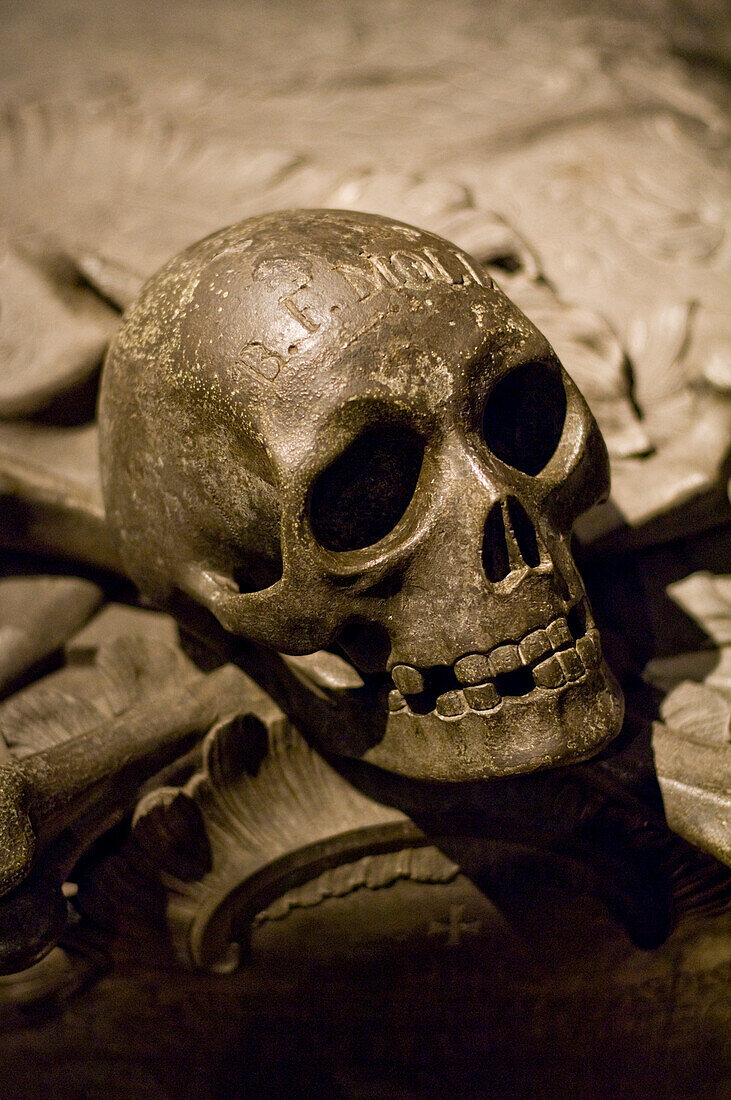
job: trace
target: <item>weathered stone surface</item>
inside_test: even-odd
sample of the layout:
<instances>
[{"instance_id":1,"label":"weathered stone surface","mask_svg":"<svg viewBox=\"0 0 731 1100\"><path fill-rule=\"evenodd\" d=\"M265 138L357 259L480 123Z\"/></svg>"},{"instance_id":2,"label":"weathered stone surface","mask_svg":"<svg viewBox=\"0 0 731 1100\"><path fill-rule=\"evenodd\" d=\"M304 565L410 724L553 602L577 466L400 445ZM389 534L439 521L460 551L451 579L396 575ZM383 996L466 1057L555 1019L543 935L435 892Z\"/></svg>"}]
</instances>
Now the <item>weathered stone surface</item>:
<instances>
[{"instance_id":1,"label":"weathered stone surface","mask_svg":"<svg viewBox=\"0 0 731 1100\"><path fill-rule=\"evenodd\" d=\"M547 341L468 254L434 234L384 217L334 210L296 210L253 218L221 230L168 261L130 307L105 362L99 404L100 452L107 521L124 568L148 597L181 615L184 597L231 633L258 644L302 656L340 644L357 671L356 689L316 710L315 700L291 713L318 745L414 778L453 781L523 773L588 757L620 730L621 697L603 661L584 663L574 645L593 628L581 580L567 545L574 522L608 489L608 458L596 421ZM484 700L460 693L454 668L466 652L490 652L488 677L498 698L488 715ZM518 654L519 641L545 628L556 657L553 677L537 676ZM397 712L386 707L382 689L389 676L407 701Z\"/></svg>"},{"instance_id":2,"label":"weathered stone surface","mask_svg":"<svg viewBox=\"0 0 731 1100\"><path fill-rule=\"evenodd\" d=\"M728 429L719 394L728 384L725 189L719 158L727 93L719 75L726 53L722 5L681 0L544 4L497 2L314 4L303 21L299 6L212 3L152 7L137 0L111 6L83 1L62 8L33 0L4 10L0 62L5 111L0 127L0 220L13 255L61 251L97 292L121 307L132 301L144 277L187 242L244 216L295 205L360 206L440 232L490 263L498 281L537 317L579 380L610 443L615 500L581 522L583 543L594 547L585 574L610 661L625 682L633 739L602 765L628 789L659 797L646 733L661 707L669 761L682 759L685 773L721 749L729 675L724 606L700 620L690 605L691 586L708 602L727 553L702 554L693 535L720 520ZM634 950L597 902L519 852L477 885L464 876L428 883L404 855L337 868L281 900L255 928L250 966L226 978L172 971L163 938L133 927L117 943L112 973L59 1012L65 994L107 965L87 944L58 948L44 973L29 971L3 1002L0 1094L12 1097L300 1095L415 1097L564 1094L650 1097L723 1095L728 1074L728 919L699 908L660 949ZM3 537L112 564L101 546L98 490L67 520L76 489L92 468L90 434L77 452L72 433L33 467L31 431L16 423L9 462L1 466ZM41 723L19 705L15 754L42 728L51 741L78 729L96 706L120 706L133 686L113 645L103 674L80 663L54 674L58 693L78 694L79 706L41 705ZM662 786L669 817L697 843L708 844L707 791L723 777L715 764L695 788ZM61 388L85 369L75 316L63 313L73 357L51 359ZM675 900L704 900L704 880L693 861ZM91 498L97 533L90 541L84 517ZM596 553L611 546L636 548L621 558ZM315 666L302 672L316 684L331 674ZM44 520L48 484L56 518ZM16 394L31 380L11 379Z\"/></svg>"},{"instance_id":3,"label":"weathered stone surface","mask_svg":"<svg viewBox=\"0 0 731 1100\"><path fill-rule=\"evenodd\" d=\"M99 369L107 342L117 324L117 314L89 289L81 288L77 272L58 262L49 261L45 273L40 263L35 265L20 253L7 249L0 252L0 315L2 319L0 338L0 417L26 416L42 409L59 393L88 378Z\"/></svg>"},{"instance_id":4,"label":"weathered stone surface","mask_svg":"<svg viewBox=\"0 0 731 1100\"><path fill-rule=\"evenodd\" d=\"M0 580L0 692L4 693L45 658L53 654L96 610L103 598L100 588L91 582L73 577L30 577L8 577Z\"/></svg>"},{"instance_id":5,"label":"weathered stone surface","mask_svg":"<svg viewBox=\"0 0 731 1100\"><path fill-rule=\"evenodd\" d=\"M177 624L173 618L163 613L119 603L111 602L105 604L95 616L66 642L65 653L69 663L87 662L106 644L112 643L118 639L144 639L160 646L175 649L179 648L179 633Z\"/></svg>"},{"instance_id":6,"label":"weathered stone surface","mask_svg":"<svg viewBox=\"0 0 731 1100\"><path fill-rule=\"evenodd\" d=\"M653 659L645 666L644 677L665 694L659 709L662 721L654 724L653 748L668 821L677 832L731 866L731 645L729 603L731 578L700 571L667 585L667 596L698 625L706 640L706 648Z\"/></svg>"},{"instance_id":7,"label":"weathered stone surface","mask_svg":"<svg viewBox=\"0 0 731 1100\"><path fill-rule=\"evenodd\" d=\"M95 423L73 427L63 427L20 422L0 422L0 505L4 519L0 531L0 544L3 548L55 555L117 571L121 567L108 539L99 477L97 428Z\"/></svg>"},{"instance_id":8,"label":"weathered stone surface","mask_svg":"<svg viewBox=\"0 0 731 1100\"><path fill-rule=\"evenodd\" d=\"M648 4L617 12L597 1L590 11L558 16L531 4L518 24L508 3L491 4L490 20L464 2L447 26L432 10L408 3L386 17L377 3L362 17L321 11L306 35L300 27L288 76L269 64L263 43L294 33L287 16L262 29L247 5L205 27L190 7L171 33L158 18L132 16L133 3L117 18L132 43L123 66L109 40L83 70L65 30L48 40L36 34L31 66L20 73L11 48L4 64L9 96L21 81L23 105L9 111L0 135L7 185L1 205L8 239L56 244L105 296L128 304L145 276L186 243L242 216L294 205L359 206L402 218L454 238L470 251L495 257L501 241L512 264L518 239L531 276L539 272L564 304L548 332L573 341L577 368L603 363L594 410L608 434L615 472L615 502L582 528L583 539L642 544L708 526L721 506L729 427L718 397L728 381L724 247L725 176L718 150L723 136L722 88L708 67L694 80L701 54L685 44L713 24L712 5L694 4L692 20L675 3L665 3L661 22ZM90 40L105 32L93 10L81 21ZM677 449L677 434L695 433L692 447ZM42 93L53 71L54 104ZM26 34L25 18L16 14L13 28ZM709 394L695 394L698 382L708 384Z\"/></svg>"}]
</instances>

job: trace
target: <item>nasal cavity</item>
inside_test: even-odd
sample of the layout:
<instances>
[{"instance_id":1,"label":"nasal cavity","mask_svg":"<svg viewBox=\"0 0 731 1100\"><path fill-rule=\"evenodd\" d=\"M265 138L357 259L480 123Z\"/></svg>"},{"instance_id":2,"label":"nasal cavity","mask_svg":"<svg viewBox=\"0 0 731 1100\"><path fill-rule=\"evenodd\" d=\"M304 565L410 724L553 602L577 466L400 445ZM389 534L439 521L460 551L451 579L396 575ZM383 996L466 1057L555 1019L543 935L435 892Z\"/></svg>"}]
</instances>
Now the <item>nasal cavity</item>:
<instances>
[{"instance_id":1,"label":"nasal cavity","mask_svg":"<svg viewBox=\"0 0 731 1100\"><path fill-rule=\"evenodd\" d=\"M523 561L527 566L536 567L540 561L540 555L535 528L520 502L514 497L508 495L507 502L508 520Z\"/></svg>"},{"instance_id":2,"label":"nasal cavity","mask_svg":"<svg viewBox=\"0 0 731 1100\"><path fill-rule=\"evenodd\" d=\"M511 570L510 560L507 545L502 506L500 500L493 505L489 513L485 526L482 555L483 567L486 576L491 582L496 583L505 578Z\"/></svg>"},{"instance_id":3,"label":"nasal cavity","mask_svg":"<svg viewBox=\"0 0 731 1100\"><path fill-rule=\"evenodd\" d=\"M496 502L492 507L486 520L482 552L483 569L487 578L494 583L501 581L511 573L526 567L537 567L541 559L537 535L533 524L520 502L515 497L509 496L505 500Z\"/></svg>"}]
</instances>

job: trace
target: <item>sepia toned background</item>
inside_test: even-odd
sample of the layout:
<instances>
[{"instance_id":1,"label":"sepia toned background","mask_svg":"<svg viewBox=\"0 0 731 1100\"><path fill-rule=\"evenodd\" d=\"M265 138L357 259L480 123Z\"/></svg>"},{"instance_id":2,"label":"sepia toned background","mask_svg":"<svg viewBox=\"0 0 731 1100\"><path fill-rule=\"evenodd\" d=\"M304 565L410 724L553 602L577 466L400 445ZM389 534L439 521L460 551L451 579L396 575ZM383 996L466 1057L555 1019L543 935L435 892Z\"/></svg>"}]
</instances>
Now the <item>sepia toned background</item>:
<instances>
[{"instance_id":1,"label":"sepia toned background","mask_svg":"<svg viewBox=\"0 0 731 1100\"><path fill-rule=\"evenodd\" d=\"M385 213L440 232L474 253L547 335L588 399L608 441L613 477L612 500L583 519L578 532L589 589L633 719L659 730L656 747L706 743L727 762L731 706L727 481L729 440L728 19L724 4L694 0L541 3L528 0L373 0L333 2L6 2L0 18L0 493L31 492L49 470L76 491L90 515L99 504L93 401L104 345L139 286L170 254L222 225L265 210L293 206L336 206ZM9 1007L0 1000L0 1096L210 1097L317 1095L327 1097L554 1096L723 1097L730 1086L729 925L719 907L693 904L694 873L704 887L706 869L678 864L679 919L668 941L651 952L638 949L585 883L527 853L497 851L478 886L454 863L350 869L346 883L323 882L261 917L253 934L251 960L241 972L217 978L179 970L155 938L117 937L110 960L87 942L81 952L89 985L66 1002L62 988L39 1006L30 989ZM701 829L686 837L719 856L719 840ZM66 437L68 395L86 410ZM12 744L7 703L0 703L0 739Z\"/></svg>"}]
</instances>

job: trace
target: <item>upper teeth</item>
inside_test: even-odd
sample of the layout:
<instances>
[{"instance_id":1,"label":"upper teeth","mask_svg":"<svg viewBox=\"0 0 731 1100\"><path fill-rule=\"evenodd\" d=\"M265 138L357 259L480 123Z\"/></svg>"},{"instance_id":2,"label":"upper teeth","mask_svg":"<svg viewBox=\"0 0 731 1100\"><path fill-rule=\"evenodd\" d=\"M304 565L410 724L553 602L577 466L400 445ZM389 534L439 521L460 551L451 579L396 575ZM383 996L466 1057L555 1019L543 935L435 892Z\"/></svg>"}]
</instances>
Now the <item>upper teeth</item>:
<instances>
[{"instance_id":1,"label":"upper teeth","mask_svg":"<svg viewBox=\"0 0 731 1100\"><path fill-rule=\"evenodd\" d=\"M597 667L601 661L601 648L598 631L591 627L575 641L566 619L558 616L544 628L534 629L517 642L502 643L486 653L473 652L458 659L452 669L454 687L434 697L434 708L441 717L457 717L469 709L480 711L492 710L500 704L502 697L495 682L499 677L525 669L536 687L554 689L580 678L589 670ZM403 708L407 702L405 696L420 696L428 690L428 674L410 665L400 664L391 670L395 689L389 695L389 708L395 711Z\"/></svg>"},{"instance_id":2,"label":"upper teeth","mask_svg":"<svg viewBox=\"0 0 731 1100\"><path fill-rule=\"evenodd\" d=\"M565 618L558 618L548 625L546 629L535 630L527 635L517 644L503 644L496 647L487 654L474 653L457 661L454 668L458 680L463 684L475 684L538 662L545 655L574 642Z\"/></svg>"}]
</instances>

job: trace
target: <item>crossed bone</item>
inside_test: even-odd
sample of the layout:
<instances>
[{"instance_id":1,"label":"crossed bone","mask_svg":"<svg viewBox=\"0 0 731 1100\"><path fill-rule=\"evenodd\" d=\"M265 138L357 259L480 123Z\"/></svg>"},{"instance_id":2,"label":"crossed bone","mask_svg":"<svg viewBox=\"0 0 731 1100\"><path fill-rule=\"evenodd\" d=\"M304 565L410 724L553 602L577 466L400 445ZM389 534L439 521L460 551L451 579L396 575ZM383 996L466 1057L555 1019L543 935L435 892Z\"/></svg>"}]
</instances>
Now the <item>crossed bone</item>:
<instances>
[{"instance_id":1,"label":"crossed bone","mask_svg":"<svg viewBox=\"0 0 731 1100\"><path fill-rule=\"evenodd\" d=\"M255 708L252 680L230 663L206 675L182 665L158 691L135 704L122 714L83 734L19 760L0 765L0 973L26 968L45 954L58 939L67 918L62 885L83 851L132 807L142 782L186 750L218 721Z\"/></svg>"},{"instance_id":2,"label":"crossed bone","mask_svg":"<svg viewBox=\"0 0 731 1100\"><path fill-rule=\"evenodd\" d=\"M228 664L205 676L188 661L178 661L174 673L150 695L134 703L124 714L100 723L96 728L20 760L3 761L0 737L0 973L16 971L32 964L53 946L65 926L67 905L61 888L82 853L133 806L141 785L161 768L179 757L221 719L255 712L261 693L238 667ZM79 559L121 574L122 570L105 535L103 502L99 482L95 425L69 429L2 423L0 427L0 489L4 522L0 527L0 546ZM325 663L312 670L313 658L287 658L300 676L313 677L331 691L352 686L332 655L322 654ZM64 639L58 633L30 625L30 633L51 641L45 652ZM41 647L23 654L26 668L45 655ZM81 625L82 620L67 624L66 637ZM92 609L87 592L82 600L88 616ZM23 671L14 659L12 673ZM0 687L4 670L0 664Z\"/></svg>"}]
</instances>

